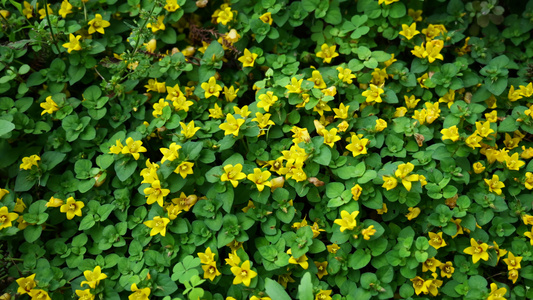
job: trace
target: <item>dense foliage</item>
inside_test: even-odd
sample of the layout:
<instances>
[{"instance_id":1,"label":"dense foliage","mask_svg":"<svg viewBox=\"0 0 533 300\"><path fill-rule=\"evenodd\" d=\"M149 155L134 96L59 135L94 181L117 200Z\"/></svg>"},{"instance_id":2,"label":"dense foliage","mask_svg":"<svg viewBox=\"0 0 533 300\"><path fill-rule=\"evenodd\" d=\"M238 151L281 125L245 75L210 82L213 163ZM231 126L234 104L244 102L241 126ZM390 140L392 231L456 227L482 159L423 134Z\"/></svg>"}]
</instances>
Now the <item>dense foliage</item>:
<instances>
[{"instance_id":1,"label":"dense foliage","mask_svg":"<svg viewBox=\"0 0 533 300\"><path fill-rule=\"evenodd\" d=\"M73 299L306 299L517 299L533 298L533 172L533 38L533 1L300 0L222 1L148 0L35 0L31 1L1 0L0 21L0 247L0 299Z\"/></svg>"}]
</instances>

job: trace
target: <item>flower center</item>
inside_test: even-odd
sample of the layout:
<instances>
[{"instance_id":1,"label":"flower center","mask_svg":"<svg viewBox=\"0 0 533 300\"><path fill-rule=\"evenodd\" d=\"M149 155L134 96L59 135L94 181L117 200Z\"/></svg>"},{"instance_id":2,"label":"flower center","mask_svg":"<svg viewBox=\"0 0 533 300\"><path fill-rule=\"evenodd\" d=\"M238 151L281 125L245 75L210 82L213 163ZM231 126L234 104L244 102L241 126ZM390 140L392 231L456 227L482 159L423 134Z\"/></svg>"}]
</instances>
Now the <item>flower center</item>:
<instances>
[{"instance_id":1,"label":"flower center","mask_svg":"<svg viewBox=\"0 0 533 300\"><path fill-rule=\"evenodd\" d=\"M3 223L1 224L5 223L5 222L7 218L5 215L1 215L3 216L0 216L0 223Z\"/></svg>"},{"instance_id":2,"label":"flower center","mask_svg":"<svg viewBox=\"0 0 533 300\"><path fill-rule=\"evenodd\" d=\"M76 210L76 205L74 204L70 204L69 206L69 210Z\"/></svg>"},{"instance_id":3,"label":"flower center","mask_svg":"<svg viewBox=\"0 0 533 300\"><path fill-rule=\"evenodd\" d=\"M241 272L241 276L243 277L247 277L248 272L246 270L242 270Z\"/></svg>"}]
</instances>

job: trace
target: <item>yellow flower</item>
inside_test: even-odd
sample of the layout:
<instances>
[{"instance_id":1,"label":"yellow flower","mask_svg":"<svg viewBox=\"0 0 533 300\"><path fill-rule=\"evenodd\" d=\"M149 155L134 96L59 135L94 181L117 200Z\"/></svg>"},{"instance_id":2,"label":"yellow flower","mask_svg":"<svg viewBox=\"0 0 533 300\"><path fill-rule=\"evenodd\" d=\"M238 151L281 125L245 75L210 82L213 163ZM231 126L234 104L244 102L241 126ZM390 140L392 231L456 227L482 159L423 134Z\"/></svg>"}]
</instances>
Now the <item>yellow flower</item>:
<instances>
[{"instance_id":1,"label":"yellow flower","mask_svg":"<svg viewBox=\"0 0 533 300\"><path fill-rule=\"evenodd\" d=\"M362 192L362 188L358 183L351 188L351 192L353 196L353 200L357 201L359 199Z\"/></svg>"},{"instance_id":2,"label":"yellow flower","mask_svg":"<svg viewBox=\"0 0 533 300\"><path fill-rule=\"evenodd\" d=\"M413 171L414 167L414 165L413 164L408 162L404 164L400 164L395 172L395 176L401 179L402 179L402 183L409 192L412 186L411 182L414 181L418 181L419 179L418 175L414 174L410 175L408 174Z\"/></svg>"},{"instance_id":3,"label":"yellow flower","mask_svg":"<svg viewBox=\"0 0 533 300\"><path fill-rule=\"evenodd\" d=\"M45 291L41 289L33 289L29 292L28 293L32 300L51 300L50 296L49 296L48 292Z\"/></svg>"},{"instance_id":4,"label":"yellow flower","mask_svg":"<svg viewBox=\"0 0 533 300\"><path fill-rule=\"evenodd\" d=\"M436 249L438 249L447 245L443 238L442 237L442 232L437 233L429 232L429 239L430 237L429 244L432 246Z\"/></svg>"},{"instance_id":5,"label":"yellow flower","mask_svg":"<svg viewBox=\"0 0 533 300\"><path fill-rule=\"evenodd\" d=\"M293 126L291 129L291 132L295 134L292 135L292 140L294 144L299 144L300 142L309 143L311 139L311 138L307 129L308 128L301 128L297 126Z\"/></svg>"},{"instance_id":6,"label":"yellow flower","mask_svg":"<svg viewBox=\"0 0 533 300\"><path fill-rule=\"evenodd\" d=\"M290 84L284 87L288 90L289 95L291 93L300 93L302 92L301 85L303 81L303 79L301 79L299 80L294 77L292 77L291 80L291 84Z\"/></svg>"},{"instance_id":7,"label":"yellow flower","mask_svg":"<svg viewBox=\"0 0 533 300\"><path fill-rule=\"evenodd\" d=\"M169 145L169 148L160 148L160 152L163 154L163 158L161 159L161 163L163 163L168 160L169 161L173 161L178 158L179 158L179 155L178 150L182 148L180 145L178 145L174 142Z\"/></svg>"},{"instance_id":8,"label":"yellow flower","mask_svg":"<svg viewBox=\"0 0 533 300\"><path fill-rule=\"evenodd\" d=\"M100 281L108 277L107 276L106 274L101 272L101 268L100 266L96 266L93 271L87 270L83 272L84 275L86 279L86 281L82 281L80 285L82 288L85 284L89 285L90 288L94 289L98 285L99 285Z\"/></svg>"},{"instance_id":9,"label":"yellow flower","mask_svg":"<svg viewBox=\"0 0 533 300\"><path fill-rule=\"evenodd\" d=\"M421 210L420 208L416 207L409 207L408 210L409 212L406 216L408 220L411 220L415 218L420 214Z\"/></svg>"},{"instance_id":10,"label":"yellow flower","mask_svg":"<svg viewBox=\"0 0 533 300\"><path fill-rule=\"evenodd\" d=\"M423 279L419 276L414 277L416 278L411 279L416 294L418 295L421 293L427 294L429 291L424 279Z\"/></svg>"},{"instance_id":11,"label":"yellow flower","mask_svg":"<svg viewBox=\"0 0 533 300\"><path fill-rule=\"evenodd\" d=\"M22 13L27 17L25 18L30 19L33 15L33 8L29 2L25 1L23 3L24 7Z\"/></svg>"},{"instance_id":12,"label":"yellow flower","mask_svg":"<svg viewBox=\"0 0 533 300\"><path fill-rule=\"evenodd\" d=\"M133 138L129 137L126 140L126 146L123 147L121 153L124 154L130 154L135 158L133 159L138 160L140 156L139 152L147 152L146 148L142 146L142 141L134 141Z\"/></svg>"},{"instance_id":13,"label":"yellow flower","mask_svg":"<svg viewBox=\"0 0 533 300\"><path fill-rule=\"evenodd\" d=\"M243 179L246 178L246 174L242 172L242 164L237 164L234 166L231 164L229 164L223 167L224 171L220 178L222 182L226 181L230 181L230 182L233 186L235 189L237 187L239 182L238 181Z\"/></svg>"},{"instance_id":14,"label":"yellow flower","mask_svg":"<svg viewBox=\"0 0 533 300\"><path fill-rule=\"evenodd\" d=\"M186 178L188 174L193 174L193 169L194 163L185 161L178 165L174 171L174 173L180 174L183 177L181 178Z\"/></svg>"},{"instance_id":15,"label":"yellow flower","mask_svg":"<svg viewBox=\"0 0 533 300\"><path fill-rule=\"evenodd\" d=\"M397 179L391 176L383 176L382 178L384 182L384 183L382 186L382 187L387 189L388 190L394 189L397 185Z\"/></svg>"},{"instance_id":16,"label":"yellow flower","mask_svg":"<svg viewBox=\"0 0 533 300\"><path fill-rule=\"evenodd\" d=\"M446 32L446 30L443 25L437 25L429 24L427 28L422 30L422 33L427 36L426 37L427 40L432 40L443 32Z\"/></svg>"},{"instance_id":17,"label":"yellow flower","mask_svg":"<svg viewBox=\"0 0 533 300\"><path fill-rule=\"evenodd\" d=\"M26 207L26 206L22 199L18 198L17 197L15 206L13 210L13 211L18 213L22 213Z\"/></svg>"},{"instance_id":18,"label":"yellow flower","mask_svg":"<svg viewBox=\"0 0 533 300\"><path fill-rule=\"evenodd\" d=\"M219 23L223 23L221 24L225 25L233 19L233 12L231 11L231 7L226 7L225 9L220 11L217 16L216 22Z\"/></svg>"},{"instance_id":19,"label":"yellow flower","mask_svg":"<svg viewBox=\"0 0 533 300\"><path fill-rule=\"evenodd\" d=\"M447 261L446 263L438 265L441 270L441 277L444 277L451 278L452 274L453 274L455 269L451 261Z\"/></svg>"},{"instance_id":20,"label":"yellow flower","mask_svg":"<svg viewBox=\"0 0 533 300\"><path fill-rule=\"evenodd\" d=\"M70 35L69 33L69 42L62 45L62 47L67 48L68 53L71 53L71 51L78 51L82 49L79 40L83 37L80 35L75 36L71 33Z\"/></svg>"},{"instance_id":21,"label":"yellow flower","mask_svg":"<svg viewBox=\"0 0 533 300\"><path fill-rule=\"evenodd\" d=\"M247 118L250 114L251 113L248 109L248 106L246 105L241 108L240 108L236 106L233 107L235 114L237 114L243 117L243 118Z\"/></svg>"},{"instance_id":22,"label":"yellow flower","mask_svg":"<svg viewBox=\"0 0 533 300\"><path fill-rule=\"evenodd\" d=\"M98 32L102 34L105 34L104 28L106 28L110 26L110 22L107 22L109 21L103 19L101 14L96 14L94 19L89 21L88 23L89 27L88 32L89 34L93 34L94 32Z\"/></svg>"},{"instance_id":23,"label":"yellow flower","mask_svg":"<svg viewBox=\"0 0 533 300\"><path fill-rule=\"evenodd\" d=\"M516 136L512 137L507 133L505 133L505 138L504 143L507 149L513 149L517 147L518 147L519 143L521 142L522 138L521 136Z\"/></svg>"},{"instance_id":24,"label":"yellow flower","mask_svg":"<svg viewBox=\"0 0 533 300\"><path fill-rule=\"evenodd\" d=\"M145 221L143 224L152 229L150 233L150 237L155 235L160 234L165 237L166 231L166 227L167 225L170 221L170 219L158 216L156 216L151 220Z\"/></svg>"},{"instance_id":25,"label":"yellow flower","mask_svg":"<svg viewBox=\"0 0 533 300\"><path fill-rule=\"evenodd\" d=\"M508 273L509 276L508 279L513 281L513 283L516 283L516 281L518 278L519 273L518 270L514 269L512 271L511 269Z\"/></svg>"},{"instance_id":26,"label":"yellow flower","mask_svg":"<svg viewBox=\"0 0 533 300\"><path fill-rule=\"evenodd\" d=\"M192 206L198 201L198 197L196 195L192 194L188 196L185 193L181 192L180 196L181 197L172 199L172 203L176 204L178 210L180 210L189 211Z\"/></svg>"},{"instance_id":27,"label":"yellow flower","mask_svg":"<svg viewBox=\"0 0 533 300\"><path fill-rule=\"evenodd\" d=\"M159 102L153 104L153 106L154 112L153 110L152 115L156 118L162 115L163 113L162 111L164 107L169 106L169 103L164 100L166 99L160 98Z\"/></svg>"},{"instance_id":28,"label":"yellow flower","mask_svg":"<svg viewBox=\"0 0 533 300\"><path fill-rule=\"evenodd\" d=\"M339 130L339 132L344 132L348 129L349 125L346 121L344 121L340 123L337 127Z\"/></svg>"},{"instance_id":29,"label":"yellow flower","mask_svg":"<svg viewBox=\"0 0 533 300\"><path fill-rule=\"evenodd\" d=\"M376 119L376 125L375 129L377 132L381 132L382 131L386 128L387 128L387 123L386 121L382 119L378 119L377 121Z\"/></svg>"},{"instance_id":30,"label":"yellow flower","mask_svg":"<svg viewBox=\"0 0 533 300\"><path fill-rule=\"evenodd\" d=\"M437 259L433 257L434 258L429 258L424 262L422 266L422 270L423 272L427 272L429 270L433 272L436 272L436 268L443 264Z\"/></svg>"},{"instance_id":31,"label":"yellow flower","mask_svg":"<svg viewBox=\"0 0 533 300\"><path fill-rule=\"evenodd\" d=\"M463 252L472 256L473 263L477 263L480 259L482 259L486 261L489 259L489 255L487 251L488 247L489 246L485 243L478 244L476 240L473 238L471 238L470 243L471 243L471 247L467 247L467 248L463 250Z\"/></svg>"},{"instance_id":32,"label":"yellow flower","mask_svg":"<svg viewBox=\"0 0 533 300\"><path fill-rule=\"evenodd\" d=\"M422 10L415 10L410 8L409 10L408 8L408 15L414 20L412 21L418 22L423 20L423 18L421 16L423 12Z\"/></svg>"},{"instance_id":33,"label":"yellow flower","mask_svg":"<svg viewBox=\"0 0 533 300\"><path fill-rule=\"evenodd\" d=\"M507 292L507 289L503 287L498 289L496 283L490 283L491 291L489 295L486 300L507 300L504 297Z\"/></svg>"},{"instance_id":34,"label":"yellow flower","mask_svg":"<svg viewBox=\"0 0 533 300\"><path fill-rule=\"evenodd\" d=\"M332 59L340 55L336 52L335 53L336 47L336 45L334 45L330 46L325 43L321 46L321 51L317 52L316 55L318 58L322 58L324 63L330 63Z\"/></svg>"},{"instance_id":35,"label":"yellow flower","mask_svg":"<svg viewBox=\"0 0 533 300\"><path fill-rule=\"evenodd\" d=\"M17 279L16 281L18 285L17 293L21 294L22 295L28 293L33 289L36 287L35 277L36 275L35 273L31 275L30 276Z\"/></svg>"},{"instance_id":36,"label":"yellow flower","mask_svg":"<svg viewBox=\"0 0 533 300\"><path fill-rule=\"evenodd\" d=\"M426 51L425 47L423 42L420 46L414 46L414 49L410 51L413 55L419 58L424 58L428 56L428 54Z\"/></svg>"},{"instance_id":37,"label":"yellow flower","mask_svg":"<svg viewBox=\"0 0 533 300\"><path fill-rule=\"evenodd\" d=\"M228 88L225 86L224 85L224 90L225 100L229 102L232 102L237 96L237 94L239 90L240 89L236 89L236 91L232 85L230 88Z\"/></svg>"},{"instance_id":38,"label":"yellow flower","mask_svg":"<svg viewBox=\"0 0 533 300\"><path fill-rule=\"evenodd\" d=\"M63 205L64 203L64 201L60 199L56 198L52 196L48 202L46 203L46 207L59 207Z\"/></svg>"},{"instance_id":39,"label":"yellow flower","mask_svg":"<svg viewBox=\"0 0 533 300\"><path fill-rule=\"evenodd\" d=\"M307 80L312 82L315 84L314 87L320 89L325 89L327 86L323 79L322 75L321 74L318 70L314 70L312 73L312 77L307 79Z\"/></svg>"},{"instance_id":40,"label":"yellow flower","mask_svg":"<svg viewBox=\"0 0 533 300\"><path fill-rule=\"evenodd\" d=\"M220 119L224 117L224 115L222 111L221 106L220 108L216 102L213 109L209 109L209 117L216 119Z\"/></svg>"},{"instance_id":41,"label":"yellow flower","mask_svg":"<svg viewBox=\"0 0 533 300\"><path fill-rule=\"evenodd\" d=\"M182 129L181 132L185 137L187 139L192 138L199 129L201 129L201 127L195 127L194 120L193 120L186 125L185 123L181 122L180 123Z\"/></svg>"},{"instance_id":42,"label":"yellow flower","mask_svg":"<svg viewBox=\"0 0 533 300\"><path fill-rule=\"evenodd\" d=\"M205 253L198 252L197 255L200 259L202 264L209 264L213 262L214 262L215 252L214 254L210 248L211 247L207 247L205 251Z\"/></svg>"},{"instance_id":43,"label":"yellow flower","mask_svg":"<svg viewBox=\"0 0 533 300\"><path fill-rule=\"evenodd\" d=\"M451 107L454 102L455 98L455 90L449 90L443 97L439 98L439 103L447 103L448 108L452 108Z\"/></svg>"},{"instance_id":44,"label":"yellow flower","mask_svg":"<svg viewBox=\"0 0 533 300\"><path fill-rule=\"evenodd\" d=\"M47 10L46 12L44 8L38 10L39 15L41 20L45 18L48 11L48 15L53 15L53 11L50 6L52 4L47 4ZM37 7L38 9L38 4Z\"/></svg>"},{"instance_id":45,"label":"yellow flower","mask_svg":"<svg viewBox=\"0 0 533 300\"><path fill-rule=\"evenodd\" d=\"M244 53L244 55L238 58L239 61L243 63L243 67L253 67L254 65L255 60L258 56L259 55L255 53L251 53L247 48L245 48Z\"/></svg>"},{"instance_id":46,"label":"yellow flower","mask_svg":"<svg viewBox=\"0 0 533 300\"><path fill-rule=\"evenodd\" d=\"M59 11L59 16L60 14L62 18L66 18L67 14L68 14L72 13L72 9L73 7L67 0L63 0L63 1L61 4Z\"/></svg>"},{"instance_id":47,"label":"yellow flower","mask_svg":"<svg viewBox=\"0 0 533 300\"><path fill-rule=\"evenodd\" d=\"M204 95L206 99L212 96L214 96L218 98L220 95L220 91L222 91L222 87L216 83L216 79L213 75L208 81L201 84L201 88L205 90Z\"/></svg>"},{"instance_id":48,"label":"yellow flower","mask_svg":"<svg viewBox=\"0 0 533 300\"><path fill-rule=\"evenodd\" d=\"M273 20L270 12L267 12L265 13L258 18L265 23L270 24L268 25L272 25Z\"/></svg>"},{"instance_id":49,"label":"yellow flower","mask_svg":"<svg viewBox=\"0 0 533 300\"><path fill-rule=\"evenodd\" d=\"M438 280L436 279L438 275L435 273L432 274L434 279L429 279L425 281L425 285L427 286L428 290L429 293L434 296L438 295L438 288L442 286L443 282L442 280Z\"/></svg>"},{"instance_id":50,"label":"yellow flower","mask_svg":"<svg viewBox=\"0 0 533 300\"><path fill-rule=\"evenodd\" d=\"M262 171L262 170L258 168L254 168L254 173L252 174L248 174L246 178L256 184L258 191L262 192L265 186L271 187L271 183L269 180L270 176L271 178L271 173L268 171Z\"/></svg>"},{"instance_id":51,"label":"yellow flower","mask_svg":"<svg viewBox=\"0 0 533 300\"><path fill-rule=\"evenodd\" d=\"M152 204L156 202L162 207L164 206L163 198L169 194L171 190L167 189L163 189L161 188L161 184L159 180L154 180L151 184L151 186L144 189L143 191L147 199L147 204L151 205Z\"/></svg>"},{"instance_id":52,"label":"yellow flower","mask_svg":"<svg viewBox=\"0 0 533 300\"><path fill-rule=\"evenodd\" d=\"M508 258L502 260L507 264L508 268L508 270L516 270L521 269L520 261L521 262L523 258L523 257L518 256L514 256L514 254L513 253L509 251L508 254Z\"/></svg>"},{"instance_id":53,"label":"yellow flower","mask_svg":"<svg viewBox=\"0 0 533 300\"><path fill-rule=\"evenodd\" d=\"M475 133L469 136L465 139L465 142L467 146L472 148L473 149L480 147L481 147L480 141L481 142L483 138L478 135L474 132Z\"/></svg>"},{"instance_id":54,"label":"yellow flower","mask_svg":"<svg viewBox=\"0 0 533 300\"><path fill-rule=\"evenodd\" d=\"M148 287L141 289L138 288L136 284L137 283L132 283L131 288L131 290L133 293L129 295L128 300L149 300L149 296L151 292L151 289Z\"/></svg>"},{"instance_id":55,"label":"yellow flower","mask_svg":"<svg viewBox=\"0 0 533 300\"><path fill-rule=\"evenodd\" d=\"M445 128L440 131L442 135L442 140L444 140L448 139L453 141L454 142L458 140L459 138L459 134L458 129L456 125L455 125L448 128Z\"/></svg>"},{"instance_id":56,"label":"yellow flower","mask_svg":"<svg viewBox=\"0 0 533 300\"><path fill-rule=\"evenodd\" d=\"M362 234L364 239L367 240L369 240L371 236L372 236L376 233L376 229L372 229L374 228L374 225L370 225L369 227L362 230L361 233Z\"/></svg>"},{"instance_id":57,"label":"yellow flower","mask_svg":"<svg viewBox=\"0 0 533 300\"><path fill-rule=\"evenodd\" d=\"M374 102L381 103L382 101L381 97L380 95L384 93L384 90L373 84L370 84L370 90L367 90L362 93L363 96L366 97L366 102L370 102L368 103Z\"/></svg>"},{"instance_id":58,"label":"yellow flower","mask_svg":"<svg viewBox=\"0 0 533 300\"><path fill-rule=\"evenodd\" d=\"M157 23L148 23L146 27L149 28L151 28L152 32L154 33L160 30L165 30L166 28L166 27L163 22L163 21L165 17L166 16L162 15L158 17Z\"/></svg>"},{"instance_id":59,"label":"yellow flower","mask_svg":"<svg viewBox=\"0 0 533 300\"><path fill-rule=\"evenodd\" d=\"M443 60L443 55L439 53L443 49L444 45L444 41L440 40L431 40L431 41L427 43L426 48L429 63L432 63L437 59Z\"/></svg>"},{"instance_id":60,"label":"yellow flower","mask_svg":"<svg viewBox=\"0 0 533 300\"><path fill-rule=\"evenodd\" d=\"M473 164L473 169L476 174L480 174L481 173L485 170L485 166L480 162L477 162Z\"/></svg>"},{"instance_id":61,"label":"yellow flower","mask_svg":"<svg viewBox=\"0 0 533 300\"><path fill-rule=\"evenodd\" d=\"M250 260L245 260L240 267L236 266L231 267L231 271L235 276L233 283L234 285L242 283L246 286L250 286L251 280L252 279L257 276L257 272L254 271L250 269Z\"/></svg>"},{"instance_id":62,"label":"yellow flower","mask_svg":"<svg viewBox=\"0 0 533 300\"><path fill-rule=\"evenodd\" d=\"M66 213L67 219L69 220L73 219L75 215L81 217L82 213L81 209L85 206L83 202L81 201L77 201L72 197L67 198L67 202L60 207L60 212L65 213Z\"/></svg>"},{"instance_id":63,"label":"yellow flower","mask_svg":"<svg viewBox=\"0 0 533 300\"><path fill-rule=\"evenodd\" d=\"M507 156L505 160L507 168L510 170L516 170L518 171L521 167L525 165L525 162L520 160L519 159L519 154L517 153L515 153L511 156Z\"/></svg>"},{"instance_id":64,"label":"yellow flower","mask_svg":"<svg viewBox=\"0 0 533 300\"><path fill-rule=\"evenodd\" d=\"M237 119L232 115L228 113L226 116L226 122L219 125L220 129L224 130L224 135L228 135L233 134L234 136L238 136L240 127L244 124L245 120L243 119Z\"/></svg>"},{"instance_id":65,"label":"yellow flower","mask_svg":"<svg viewBox=\"0 0 533 300\"><path fill-rule=\"evenodd\" d=\"M533 247L533 226L531 230L531 231L523 233L525 234L523 235L530 238L530 243Z\"/></svg>"},{"instance_id":66,"label":"yellow flower","mask_svg":"<svg viewBox=\"0 0 533 300\"><path fill-rule=\"evenodd\" d=\"M378 0L378 4L380 5L384 3L386 4L384 5L389 5L395 2L397 2L400 0Z\"/></svg>"},{"instance_id":67,"label":"yellow flower","mask_svg":"<svg viewBox=\"0 0 533 300\"><path fill-rule=\"evenodd\" d=\"M342 102L337 110L337 108L333 108L333 112L335 113L335 117L334 118L344 119L348 118L349 105L347 106L345 106Z\"/></svg>"},{"instance_id":68,"label":"yellow flower","mask_svg":"<svg viewBox=\"0 0 533 300\"><path fill-rule=\"evenodd\" d=\"M255 114L256 117L251 121L254 121L258 123L258 127L260 128L264 128L270 125L275 125L275 123L271 120L270 119L271 114L264 114L257 112Z\"/></svg>"},{"instance_id":69,"label":"yellow flower","mask_svg":"<svg viewBox=\"0 0 533 300\"><path fill-rule=\"evenodd\" d=\"M163 8L169 12L173 12L180 8L179 3L178 5L177 0L166 0L166 4Z\"/></svg>"},{"instance_id":70,"label":"yellow flower","mask_svg":"<svg viewBox=\"0 0 533 300\"><path fill-rule=\"evenodd\" d=\"M95 296L96 295L91 294L91 290L90 289L87 289L83 290L77 290L75 291L77 296L79 297L79 300L94 300Z\"/></svg>"},{"instance_id":71,"label":"yellow flower","mask_svg":"<svg viewBox=\"0 0 533 300\"><path fill-rule=\"evenodd\" d=\"M211 262L206 264L203 264L202 267L203 271L204 269L204 279L209 279L213 282L217 275L218 276L221 275L216 266L216 262L214 261Z\"/></svg>"},{"instance_id":72,"label":"yellow flower","mask_svg":"<svg viewBox=\"0 0 533 300\"><path fill-rule=\"evenodd\" d=\"M340 248L335 242L334 244L330 245L327 246L327 249L329 253L335 254Z\"/></svg>"},{"instance_id":73,"label":"yellow flower","mask_svg":"<svg viewBox=\"0 0 533 300\"><path fill-rule=\"evenodd\" d=\"M407 39L408 40L412 39L414 36L420 33L420 31L416 30L416 23L413 23L409 26L405 24L402 24L402 31L399 32L399 34L405 36Z\"/></svg>"},{"instance_id":74,"label":"yellow flower","mask_svg":"<svg viewBox=\"0 0 533 300\"><path fill-rule=\"evenodd\" d=\"M0 201L5 195L10 193L9 190L5 189L1 189L0 187Z\"/></svg>"},{"instance_id":75,"label":"yellow flower","mask_svg":"<svg viewBox=\"0 0 533 300\"><path fill-rule=\"evenodd\" d=\"M321 132L324 138L324 143L332 148L334 147L335 142L341 140L341 137L337 135L338 128L333 128L332 129L328 131L327 129L322 129Z\"/></svg>"},{"instance_id":76,"label":"yellow flower","mask_svg":"<svg viewBox=\"0 0 533 300\"><path fill-rule=\"evenodd\" d=\"M520 95L526 97L531 97L533 94L533 82L531 82L526 86L520 85L519 88Z\"/></svg>"},{"instance_id":77,"label":"yellow flower","mask_svg":"<svg viewBox=\"0 0 533 300\"><path fill-rule=\"evenodd\" d=\"M262 108L267 112L268 112L271 106L278 101L278 97L274 95L275 94L271 91L268 91L264 94L262 94L258 96L259 101L260 100L257 105L257 107Z\"/></svg>"},{"instance_id":78,"label":"yellow flower","mask_svg":"<svg viewBox=\"0 0 533 300\"><path fill-rule=\"evenodd\" d=\"M370 139L363 138L365 139L359 139L358 135L353 135L351 139L351 143L350 144L346 146L346 149L352 152L353 157L355 157L362 154L367 154L367 151L366 146L369 140Z\"/></svg>"},{"instance_id":79,"label":"yellow flower","mask_svg":"<svg viewBox=\"0 0 533 300\"><path fill-rule=\"evenodd\" d=\"M39 166L37 161L39 161L42 159L37 155L31 155L30 157L26 157L22 158L22 164L20 165L20 169L26 170L30 170L32 167L34 165L38 167Z\"/></svg>"},{"instance_id":80,"label":"yellow flower","mask_svg":"<svg viewBox=\"0 0 533 300\"><path fill-rule=\"evenodd\" d=\"M299 265L304 269L308 269L309 263L308 264L308 259L305 254L297 258L297 259L293 257L291 249L287 249L287 254L291 255L291 257L289 259L289 263L291 264L295 264Z\"/></svg>"},{"instance_id":81,"label":"yellow flower","mask_svg":"<svg viewBox=\"0 0 533 300\"><path fill-rule=\"evenodd\" d=\"M339 72L338 77L339 79L348 84L352 84L354 78L355 80L356 76L357 75L352 74L352 70L348 69L350 68L337 67L336 70Z\"/></svg>"},{"instance_id":82,"label":"yellow flower","mask_svg":"<svg viewBox=\"0 0 533 300\"><path fill-rule=\"evenodd\" d=\"M332 290L320 290L315 296L315 300L332 300L332 297L330 296L332 292Z\"/></svg>"},{"instance_id":83,"label":"yellow flower","mask_svg":"<svg viewBox=\"0 0 533 300\"><path fill-rule=\"evenodd\" d=\"M319 279L322 279L323 276L328 275L327 269L328 263L327 261L322 262L314 261L314 263L318 270L317 275Z\"/></svg>"},{"instance_id":84,"label":"yellow flower","mask_svg":"<svg viewBox=\"0 0 533 300\"><path fill-rule=\"evenodd\" d=\"M357 224L356 219L355 219L359 213L359 211L355 211L350 214L350 213L345 210L341 211L341 219L336 219L333 224L336 224L340 226L340 231L343 232L347 229L349 230L353 230Z\"/></svg>"},{"instance_id":85,"label":"yellow flower","mask_svg":"<svg viewBox=\"0 0 533 300\"><path fill-rule=\"evenodd\" d=\"M488 121L487 121L483 123L479 122L475 122L476 130L475 132L480 136L482 137L486 137L490 134L494 132L494 130L490 128L490 124L492 124Z\"/></svg>"},{"instance_id":86,"label":"yellow flower","mask_svg":"<svg viewBox=\"0 0 533 300\"><path fill-rule=\"evenodd\" d=\"M183 111L187 112L189 111L189 107L193 105L195 103L191 101L189 101L183 96L181 97L173 97L172 99L172 103L175 110L178 111L185 110Z\"/></svg>"},{"instance_id":87,"label":"yellow flower","mask_svg":"<svg viewBox=\"0 0 533 300\"><path fill-rule=\"evenodd\" d=\"M382 215L383 214L387 213L388 211L388 209L386 203L382 203L382 209L378 209L376 210L378 214Z\"/></svg>"},{"instance_id":88,"label":"yellow flower","mask_svg":"<svg viewBox=\"0 0 533 300\"><path fill-rule=\"evenodd\" d=\"M489 188L489 192L494 192L498 195L501 195L502 191L501 188L505 187L504 183L500 181L499 180L499 176L495 174L494 174L492 178L493 179L484 179L485 183L487 184Z\"/></svg>"}]
</instances>

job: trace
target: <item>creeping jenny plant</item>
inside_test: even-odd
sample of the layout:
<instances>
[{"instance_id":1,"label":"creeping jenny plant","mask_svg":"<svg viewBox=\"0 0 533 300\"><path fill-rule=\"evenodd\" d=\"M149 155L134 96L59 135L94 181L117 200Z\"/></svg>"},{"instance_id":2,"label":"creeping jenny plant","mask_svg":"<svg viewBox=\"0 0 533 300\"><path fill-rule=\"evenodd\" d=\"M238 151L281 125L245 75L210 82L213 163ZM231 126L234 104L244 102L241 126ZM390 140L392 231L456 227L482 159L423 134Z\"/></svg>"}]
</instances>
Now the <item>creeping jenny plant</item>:
<instances>
[{"instance_id":1,"label":"creeping jenny plant","mask_svg":"<svg viewBox=\"0 0 533 300\"><path fill-rule=\"evenodd\" d=\"M225 1L145 0L5 0L0 2L0 179L0 299L277 299L329 300L352 299L533 299L533 194L533 39L533 1L299 0Z\"/></svg>"}]
</instances>

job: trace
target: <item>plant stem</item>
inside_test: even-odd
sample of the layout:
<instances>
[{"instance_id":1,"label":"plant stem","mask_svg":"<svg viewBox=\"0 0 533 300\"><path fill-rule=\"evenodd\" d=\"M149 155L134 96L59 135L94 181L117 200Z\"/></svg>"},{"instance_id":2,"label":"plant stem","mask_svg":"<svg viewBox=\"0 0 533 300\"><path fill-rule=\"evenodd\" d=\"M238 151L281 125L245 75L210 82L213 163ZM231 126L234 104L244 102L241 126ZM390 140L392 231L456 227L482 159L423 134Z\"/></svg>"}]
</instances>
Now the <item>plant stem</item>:
<instances>
[{"instance_id":1,"label":"plant stem","mask_svg":"<svg viewBox=\"0 0 533 300\"><path fill-rule=\"evenodd\" d=\"M53 43L55 46L59 56L61 53L56 40L53 30L51 22L49 17L48 8L48 4L47 0L44 0L44 8L46 15L46 17L49 27L52 38Z\"/></svg>"},{"instance_id":2,"label":"plant stem","mask_svg":"<svg viewBox=\"0 0 533 300\"><path fill-rule=\"evenodd\" d=\"M145 27L148 21L152 15L153 12L155 8L157 3L154 3L148 17L145 19L143 24L139 30L139 33L137 37L134 53L132 54L134 54L138 51L139 47L139 45L141 38L141 33L142 31Z\"/></svg>"}]
</instances>

